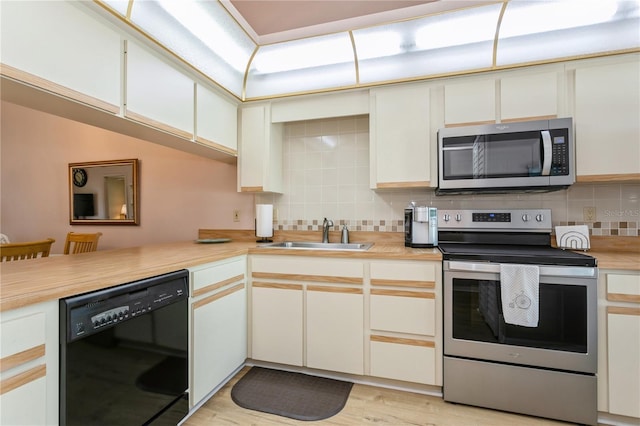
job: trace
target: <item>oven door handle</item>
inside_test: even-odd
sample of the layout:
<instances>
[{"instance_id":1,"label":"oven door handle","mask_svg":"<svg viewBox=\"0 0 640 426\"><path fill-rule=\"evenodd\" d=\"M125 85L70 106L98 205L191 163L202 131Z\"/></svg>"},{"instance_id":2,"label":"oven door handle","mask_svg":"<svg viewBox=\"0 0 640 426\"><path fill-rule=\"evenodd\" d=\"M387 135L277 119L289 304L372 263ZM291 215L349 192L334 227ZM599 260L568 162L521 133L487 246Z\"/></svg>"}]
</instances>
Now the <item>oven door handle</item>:
<instances>
[{"instance_id":1,"label":"oven door handle","mask_svg":"<svg viewBox=\"0 0 640 426\"><path fill-rule=\"evenodd\" d=\"M589 267L553 266L539 266L539 276L546 276L569 277L595 277L597 273L597 268ZM490 263L476 263L456 261L449 261L446 270L450 271L476 272L500 274L500 264Z\"/></svg>"}]
</instances>

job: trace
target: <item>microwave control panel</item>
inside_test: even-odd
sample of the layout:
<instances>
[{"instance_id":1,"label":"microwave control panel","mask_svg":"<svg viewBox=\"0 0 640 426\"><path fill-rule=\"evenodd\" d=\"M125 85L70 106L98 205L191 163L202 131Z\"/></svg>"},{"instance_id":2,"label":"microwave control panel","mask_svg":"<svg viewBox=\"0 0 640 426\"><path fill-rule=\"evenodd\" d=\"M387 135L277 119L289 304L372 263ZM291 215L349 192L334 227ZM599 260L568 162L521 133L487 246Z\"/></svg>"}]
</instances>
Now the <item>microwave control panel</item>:
<instances>
[{"instance_id":1,"label":"microwave control panel","mask_svg":"<svg viewBox=\"0 0 640 426\"><path fill-rule=\"evenodd\" d=\"M550 175L555 176L569 175L569 166L570 162L568 136L566 130L551 130L552 144L552 157Z\"/></svg>"}]
</instances>

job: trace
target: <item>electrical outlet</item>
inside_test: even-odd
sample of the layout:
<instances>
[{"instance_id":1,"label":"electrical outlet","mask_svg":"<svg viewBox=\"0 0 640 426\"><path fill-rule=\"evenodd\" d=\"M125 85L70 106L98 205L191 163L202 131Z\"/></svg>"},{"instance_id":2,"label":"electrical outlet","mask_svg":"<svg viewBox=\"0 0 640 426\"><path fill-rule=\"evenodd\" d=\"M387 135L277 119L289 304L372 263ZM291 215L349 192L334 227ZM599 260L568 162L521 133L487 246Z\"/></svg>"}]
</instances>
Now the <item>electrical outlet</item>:
<instances>
[{"instance_id":1,"label":"electrical outlet","mask_svg":"<svg viewBox=\"0 0 640 426\"><path fill-rule=\"evenodd\" d=\"M595 222L596 220L596 208L594 207L584 207L583 210L583 218L585 222Z\"/></svg>"},{"instance_id":2,"label":"electrical outlet","mask_svg":"<svg viewBox=\"0 0 640 426\"><path fill-rule=\"evenodd\" d=\"M275 208L273 210L273 220L276 221L278 220L278 210L279 209Z\"/></svg>"},{"instance_id":3,"label":"electrical outlet","mask_svg":"<svg viewBox=\"0 0 640 426\"><path fill-rule=\"evenodd\" d=\"M236 209L234 210L233 211L233 221L235 222L239 222L240 220L240 210Z\"/></svg>"}]
</instances>

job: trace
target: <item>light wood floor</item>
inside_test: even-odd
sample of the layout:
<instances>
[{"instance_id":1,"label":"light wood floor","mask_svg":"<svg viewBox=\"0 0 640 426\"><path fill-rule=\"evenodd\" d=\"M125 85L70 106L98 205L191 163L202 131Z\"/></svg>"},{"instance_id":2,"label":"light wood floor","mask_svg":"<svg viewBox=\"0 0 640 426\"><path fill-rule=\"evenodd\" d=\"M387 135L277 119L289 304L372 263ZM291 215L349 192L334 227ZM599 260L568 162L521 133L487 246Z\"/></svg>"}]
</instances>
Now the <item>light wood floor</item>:
<instances>
[{"instance_id":1,"label":"light wood floor","mask_svg":"<svg viewBox=\"0 0 640 426\"><path fill-rule=\"evenodd\" d=\"M442 398L357 384L354 385L346 405L340 413L326 420L314 422L305 422L245 409L235 405L230 396L231 388L250 368L246 367L185 422L183 426L242 425L274 425L278 424L291 425L361 425L365 424L388 425L463 426L531 426L566 425L568 424L532 417L524 416L444 402Z\"/></svg>"}]
</instances>

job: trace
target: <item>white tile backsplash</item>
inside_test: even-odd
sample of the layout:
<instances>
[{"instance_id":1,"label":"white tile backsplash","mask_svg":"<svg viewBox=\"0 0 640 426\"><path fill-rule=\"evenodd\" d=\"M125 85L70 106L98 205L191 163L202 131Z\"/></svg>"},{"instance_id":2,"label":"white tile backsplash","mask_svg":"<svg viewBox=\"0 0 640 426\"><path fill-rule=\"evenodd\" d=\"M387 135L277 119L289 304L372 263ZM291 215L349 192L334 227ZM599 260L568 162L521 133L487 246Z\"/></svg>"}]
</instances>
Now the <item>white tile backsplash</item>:
<instances>
[{"instance_id":1,"label":"white tile backsplash","mask_svg":"<svg viewBox=\"0 0 640 426\"><path fill-rule=\"evenodd\" d=\"M554 225L579 224L586 223L594 235L638 235L640 216L640 184L574 184L569 189L547 193L488 195L436 196L433 190L415 189L374 191L369 188L369 126L368 115L285 123L283 147L284 194L257 194L256 203L271 203L277 211L276 229L317 229L324 217L332 219L337 230L342 222L355 229L401 233L404 207L412 200L419 204L435 206L441 209L474 208L492 209L499 208L551 208ZM596 207L596 223L584 222L584 207Z\"/></svg>"}]
</instances>

